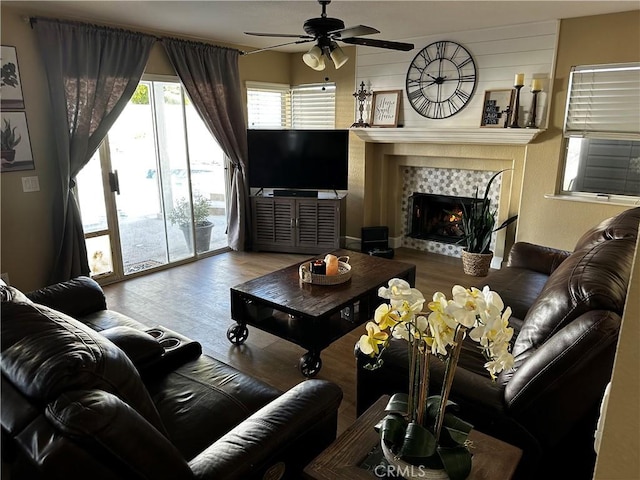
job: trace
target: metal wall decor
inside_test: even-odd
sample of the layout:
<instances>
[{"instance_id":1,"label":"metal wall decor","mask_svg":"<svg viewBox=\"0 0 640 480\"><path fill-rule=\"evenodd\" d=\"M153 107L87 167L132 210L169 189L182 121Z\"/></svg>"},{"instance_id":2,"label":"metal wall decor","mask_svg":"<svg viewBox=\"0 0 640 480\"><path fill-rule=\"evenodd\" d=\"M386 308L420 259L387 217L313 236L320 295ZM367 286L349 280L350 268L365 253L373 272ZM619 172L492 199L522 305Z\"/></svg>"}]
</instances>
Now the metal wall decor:
<instances>
[{"instance_id":1,"label":"metal wall decor","mask_svg":"<svg viewBox=\"0 0 640 480\"><path fill-rule=\"evenodd\" d=\"M431 44L422 49L413 59L406 74L406 89L409 102L417 113L427 118L436 119L442 119L447 118L461 111L468 103L472 97L475 90L477 79L476 65L470 53L460 44L450 41L439 41Z\"/></svg>"},{"instance_id":2,"label":"metal wall decor","mask_svg":"<svg viewBox=\"0 0 640 480\"><path fill-rule=\"evenodd\" d=\"M357 127L370 127L369 123L365 122L363 118L364 112L364 106L367 100L373 93L366 91L364 80L360 85L360 89L352 94L356 99L358 103L359 120L351 125L352 128Z\"/></svg>"}]
</instances>

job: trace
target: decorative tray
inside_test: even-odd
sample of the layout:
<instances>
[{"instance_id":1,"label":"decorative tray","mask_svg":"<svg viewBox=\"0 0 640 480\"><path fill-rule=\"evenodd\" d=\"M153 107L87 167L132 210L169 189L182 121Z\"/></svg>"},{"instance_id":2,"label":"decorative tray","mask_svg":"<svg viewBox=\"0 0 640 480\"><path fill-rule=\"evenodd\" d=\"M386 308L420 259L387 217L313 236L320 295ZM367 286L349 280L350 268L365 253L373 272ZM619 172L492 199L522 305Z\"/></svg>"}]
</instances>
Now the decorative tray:
<instances>
[{"instance_id":1,"label":"decorative tray","mask_svg":"<svg viewBox=\"0 0 640 480\"><path fill-rule=\"evenodd\" d=\"M299 276L302 282L321 285L335 285L344 283L351 279L352 272L351 271L351 267L348 262L350 257L342 256L344 257L339 257L338 264L338 273L334 275L328 275L312 273L311 268L311 264L314 262L306 262L300 265L299 270Z\"/></svg>"}]
</instances>

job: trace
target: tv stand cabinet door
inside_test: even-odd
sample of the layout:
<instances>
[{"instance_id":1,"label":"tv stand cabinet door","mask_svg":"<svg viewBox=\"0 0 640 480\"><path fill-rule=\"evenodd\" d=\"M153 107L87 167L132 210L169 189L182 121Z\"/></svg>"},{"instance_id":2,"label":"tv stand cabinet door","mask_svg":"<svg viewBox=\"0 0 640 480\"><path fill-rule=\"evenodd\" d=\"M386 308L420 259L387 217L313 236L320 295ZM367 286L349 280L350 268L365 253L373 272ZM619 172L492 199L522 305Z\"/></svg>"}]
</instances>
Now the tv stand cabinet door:
<instances>
[{"instance_id":1,"label":"tv stand cabinet door","mask_svg":"<svg viewBox=\"0 0 640 480\"><path fill-rule=\"evenodd\" d=\"M324 199L298 199L296 203L296 246L300 249L308 248L313 249L315 253L339 248L340 228L340 204L339 200Z\"/></svg>"},{"instance_id":2,"label":"tv stand cabinet door","mask_svg":"<svg viewBox=\"0 0 640 480\"><path fill-rule=\"evenodd\" d=\"M295 245L295 199L283 198L251 197L252 207L253 229L253 246L255 250L276 251L287 252L294 251Z\"/></svg>"}]
</instances>

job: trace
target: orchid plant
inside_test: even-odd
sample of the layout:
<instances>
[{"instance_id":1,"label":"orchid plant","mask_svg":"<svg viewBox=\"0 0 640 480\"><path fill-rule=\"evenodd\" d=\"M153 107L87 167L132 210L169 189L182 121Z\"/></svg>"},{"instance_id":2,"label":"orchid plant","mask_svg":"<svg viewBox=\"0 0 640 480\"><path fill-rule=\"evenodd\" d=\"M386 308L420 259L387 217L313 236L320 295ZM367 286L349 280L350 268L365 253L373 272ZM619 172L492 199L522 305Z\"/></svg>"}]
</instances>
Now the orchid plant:
<instances>
[{"instance_id":1,"label":"orchid plant","mask_svg":"<svg viewBox=\"0 0 640 480\"><path fill-rule=\"evenodd\" d=\"M366 324L366 334L362 335L358 343L359 350L375 360L364 368L374 369L383 365L382 357L391 337L406 340L409 348L409 394L394 394L386 408L387 416L376 426L383 440L395 455L412 463L434 469L444 469L451 480L460 480L467 477L471 468L471 455L468 449L467 438L472 426L450 414L446 408L454 404L448 400L463 339L467 336L476 343L486 359L485 367L494 380L501 371L511 368L514 360L509 348L513 332L508 322L511 312L510 307L505 307L499 294L486 287L482 290L455 285L450 300L442 292L436 292L428 304L420 291L411 287L405 280L394 278L389 281L388 286L379 288L378 296L389 301L378 306L374 315L374 321ZM429 378L429 362L432 355L446 363L440 395L428 396ZM426 302L428 311L423 311Z\"/></svg>"}]
</instances>

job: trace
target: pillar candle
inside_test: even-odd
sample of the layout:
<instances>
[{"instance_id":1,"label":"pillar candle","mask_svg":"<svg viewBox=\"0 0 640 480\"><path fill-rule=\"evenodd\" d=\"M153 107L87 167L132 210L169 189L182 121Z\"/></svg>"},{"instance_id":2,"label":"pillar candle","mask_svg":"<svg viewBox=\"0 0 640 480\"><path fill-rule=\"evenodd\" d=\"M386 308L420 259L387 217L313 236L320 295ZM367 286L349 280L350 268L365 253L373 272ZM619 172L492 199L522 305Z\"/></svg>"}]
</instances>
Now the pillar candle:
<instances>
[{"instance_id":1,"label":"pillar candle","mask_svg":"<svg viewBox=\"0 0 640 480\"><path fill-rule=\"evenodd\" d=\"M542 80L540 79L532 79L531 86L531 90L534 91L541 91L542 89Z\"/></svg>"},{"instance_id":2,"label":"pillar candle","mask_svg":"<svg viewBox=\"0 0 640 480\"><path fill-rule=\"evenodd\" d=\"M515 75L514 85L516 86L520 86L524 85L524 73L519 73Z\"/></svg>"}]
</instances>

